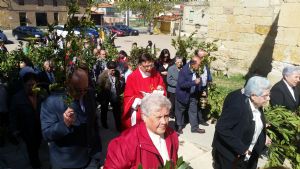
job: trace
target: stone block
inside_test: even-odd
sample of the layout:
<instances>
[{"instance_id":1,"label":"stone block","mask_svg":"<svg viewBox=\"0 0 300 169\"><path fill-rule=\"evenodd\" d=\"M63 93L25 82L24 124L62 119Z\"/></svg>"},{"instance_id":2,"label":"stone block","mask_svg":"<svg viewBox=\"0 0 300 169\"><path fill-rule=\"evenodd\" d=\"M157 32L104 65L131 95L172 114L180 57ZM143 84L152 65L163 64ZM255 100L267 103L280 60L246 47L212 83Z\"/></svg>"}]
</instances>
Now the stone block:
<instances>
[{"instance_id":1,"label":"stone block","mask_svg":"<svg viewBox=\"0 0 300 169\"><path fill-rule=\"evenodd\" d=\"M257 16L254 16L250 17L250 23L260 25L272 25L273 21L273 18L271 17L263 17Z\"/></svg>"},{"instance_id":2,"label":"stone block","mask_svg":"<svg viewBox=\"0 0 300 169\"><path fill-rule=\"evenodd\" d=\"M240 41L240 39L241 37L239 32L228 32L227 35L227 40L236 41Z\"/></svg>"},{"instance_id":3,"label":"stone block","mask_svg":"<svg viewBox=\"0 0 300 169\"><path fill-rule=\"evenodd\" d=\"M282 27L278 28L278 31L276 39L276 43L284 45L296 46L298 44L300 33L300 29L298 28L285 28Z\"/></svg>"},{"instance_id":4,"label":"stone block","mask_svg":"<svg viewBox=\"0 0 300 169\"><path fill-rule=\"evenodd\" d=\"M249 10L245 10L249 13L245 13L245 15L258 16L263 16L268 17L266 16L272 17L273 15L273 8L269 7L267 8L249 8Z\"/></svg>"},{"instance_id":5,"label":"stone block","mask_svg":"<svg viewBox=\"0 0 300 169\"><path fill-rule=\"evenodd\" d=\"M300 16L300 3L284 3L281 7L280 15L279 17L278 26L287 27L295 27L300 28L300 24L299 20Z\"/></svg>"},{"instance_id":6,"label":"stone block","mask_svg":"<svg viewBox=\"0 0 300 169\"><path fill-rule=\"evenodd\" d=\"M219 23L220 22L227 22L227 18L226 15L215 15L213 16L212 17L212 18L214 21Z\"/></svg>"},{"instance_id":7,"label":"stone block","mask_svg":"<svg viewBox=\"0 0 300 169\"><path fill-rule=\"evenodd\" d=\"M244 0L243 3L244 7L269 7L270 3L269 0Z\"/></svg>"},{"instance_id":8,"label":"stone block","mask_svg":"<svg viewBox=\"0 0 300 169\"><path fill-rule=\"evenodd\" d=\"M233 13L233 7L223 7L223 14L228 15L232 15Z\"/></svg>"},{"instance_id":9,"label":"stone block","mask_svg":"<svg viewBox=\"0 0 300 169\"><path fill-rule=\"evenodd\" d=\"M235 16L233 15L227 15L227 23L231 24L235 23Z\"/></svg>"},{"instance_id":10,"label":"stone block","mask_svg":"<svg viewBox=\"0 0 300 169\"><path fill-rule=\"evenodd\" d=\"M238 32L243 33L254 33L255 29L255 25L251 24L239 24L239 27Z\"/></svg>"},{"instance_id":11,"label":"stone block","mask_svg":"<svg viewBox=\"0 0 300 169\"><path fill-rule=\"evenodd\" d=\"M281 45L275 45L274 51L273 54L273 59L276 61L284 62L287 63L300 64L300 56L299 58L300 52L300 47L293 46Z\"/></svg>"},{"instance_id":12,"label":"stone block","mask_svg":"<svg viewBox=\"0 0 300 169\"><path fill-rule=\"evenodd\" d=\"M282 0L270 0L270 5L274 6L277 5L281 5L283 3Z\"/></svg>"},{"instance_id":13,"label":"stone block","mask_svg":"<svg viewBox=\"0 0 300 169\"><path fill-rule=\"evenodd\" d=\"M242 15L238 15L240 16L236 16L236 23L243 24L250 24L251 22L250 21L251 17L250 16Z\"/></svg>"},{"instance_id":14,"label":"stone block","mask_svg":"<svg viewBox=\"0 0 300 169\"><path fill-rule=\"evenodd\" d=\"M271 28L271 26L259 25L255 25L255 33L259 34L260 35L267 35L269 32Z\"/></svg>"},{"instance_id":15,"label":"stone block","mask_svg":"<svg viewBox=\"0 0 300 169\"><path fill-rule=\"evenodd\" d=\"M210 14L214 14L219 15L223 14L223 7L210 7L208 13Z\"/></svg>"}]
</instances>

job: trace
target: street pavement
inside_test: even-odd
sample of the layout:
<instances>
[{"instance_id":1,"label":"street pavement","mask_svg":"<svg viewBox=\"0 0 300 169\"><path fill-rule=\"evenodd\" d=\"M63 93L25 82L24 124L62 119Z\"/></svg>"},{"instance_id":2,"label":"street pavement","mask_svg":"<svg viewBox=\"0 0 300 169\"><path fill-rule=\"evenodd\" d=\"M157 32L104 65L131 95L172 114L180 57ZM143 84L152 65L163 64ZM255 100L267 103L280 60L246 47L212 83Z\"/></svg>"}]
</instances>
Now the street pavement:
<instances>
[{"instance_id":1,"label":"street pavement","mask_svg":"<svg viewBox=\"0 0 300 169\"><path fill-rule=\"evenodd\" d=\"M190 125L188 124L183 131L183 134L179 136L180 143L179 152L179 156L183 156L183 159L187 162L189 162L191 167L195 169L213 169L212 164L211 147L215 126L213 123L208 126L200 126L200 128L204 128L207 132L203 134L193 133L190 132ZM169 49L172 57L174 57L176 50L171 44L172 39L175 39L176 37L165 35L150 35L142 34L138 36L122 37L118 37L115 41L118 50L124 50L129 53L132 43L135 42L142 47L146 47L148 39L150 40L161 50L165 48ZM25 147L23 143L17 146L8 143L4 147L0 147L0 169L5 169L5 167L13 169L30 169ZM110 140L118 135L113 125L114 123L112 113L108 113L108 117L109 129L105 129L100 126L100 132L102 139L103 151L101 155L102 163L105 157L107 146ZM40 154L42 162L43 169L50 169L49 161L49 157L48 153L47 144L44 142L42 146ZM18 43L11 35L10 31L4 31L8 37L11 43L6 45L9 51L16 49L18 45ZM265 163L265 159L259 161L259 166L261 166ZM170 126L174 126L174 120L170 120Z\"/></svg>"}]
</instances>

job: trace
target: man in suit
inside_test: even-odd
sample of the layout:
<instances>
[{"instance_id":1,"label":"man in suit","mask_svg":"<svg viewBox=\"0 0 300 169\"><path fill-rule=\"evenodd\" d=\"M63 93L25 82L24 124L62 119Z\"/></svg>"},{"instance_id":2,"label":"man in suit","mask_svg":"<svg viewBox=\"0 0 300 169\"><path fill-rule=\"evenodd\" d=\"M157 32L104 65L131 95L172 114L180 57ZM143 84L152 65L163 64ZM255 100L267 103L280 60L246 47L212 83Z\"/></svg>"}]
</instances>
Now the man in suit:
<instances>
[{"instance_id":1,"label":"man in suit","mask_svg":"<svg viewBox=\"0 0 300 169\"><path fill-rule=\"evenodd\" d=\"M262 108L270 99L270 83L266 78L255 76L249 79L244 89L240 89L229 93L225 99L221 116L217 123L212 146L213 148L212 152L213 156L213 164L215 169L231 169L235 168L240 169L256 169L258 159L264 149L266 144L270 144L270 139L266 135L266 130L265 119Z\"/></svg>"},{"instance_id":2,"label":"man in suit","mask_svg":"<svg viewBox=\"0 0 300 169\"><path fill-rule=\"evenodd\" d=\"M62 93L54 93L50 96L47 99L42 105L41 112L41 121L42 133L45 140L49 142L49 149L51 162L52 166L67 169L82 169L89 165L90 161L96 162L100 156L99 153L101 150L100 138L96 118L96 104L93 98L93 91L89 87L87 71L80 68L75 68L70 73L67 80L69 95Z\"/></svg>"},{"instance_id":3,"label":"man in suit","mask_svg":"<svg viewBox=\"0 0 300 169\"><path fill-rule=\"evenodd\" d=\"M271 106L275 106L278 105L283 106L288 109L292 111L296 111L299 106L300 102L299 101L299 91L297 87L296 87L300 80L300 70L298 67L292 66L286 66L283 70L282 74L283 78L272 87L271 92L271 97L270 102Z\"/></svg>"},{"instance_id":4,"label":"man in suit","mask_svg":"<svg viewBox=\"0 0 300 169\"><path fill-rule=\"evenodd\" d=\"M191 132L194 133L205 133L205 130L199 128L198 111L199 113L198 106L198 102L201 91L201 80L198 71L200 67L201 62L201 58L198 56L194 56L189 63L184 66L180 71L179 73L178 80L176 88L176 100L175 107L176 123L178 127L178 133L181 134L183 133L182 129L184 128L184 114L187 110L188 111L189 119L189 121L191 125Z\"/></svg>"},{"instance_id":5,"label":"man in suit","mask_svg":"<svg viewBox=\"0 0 300 169\"><path fill-rule=\"evenodd\" d=\"M55 83L55 79L53 67L53 63L49 60L46 60L44 63L43 67L44 69L43 71L39 73L39 80L41 84L41 87L45 88L49 93L49 85Z\"/></svg>"},{"instance_id":6,"label":"man in suit","mask_svg":"<svg viewBox=\"0 0 300 169\"><path fill-rule=\"evenodd\" d=\"M117 68L117 63L113 61L108 61L107 66L106 64L107 69L102 72L99 76L97 83L99 87L100 92L99 93L101 108L101 122L103 127L107 129L108 129L107 118L108 106L110 102L113 109L113 113L115 121L116 129L121 132L121 96L120 96L123 92L123 85L120 78L121 78L120 73L116 68Z\"/></svg>"}]
</instances>

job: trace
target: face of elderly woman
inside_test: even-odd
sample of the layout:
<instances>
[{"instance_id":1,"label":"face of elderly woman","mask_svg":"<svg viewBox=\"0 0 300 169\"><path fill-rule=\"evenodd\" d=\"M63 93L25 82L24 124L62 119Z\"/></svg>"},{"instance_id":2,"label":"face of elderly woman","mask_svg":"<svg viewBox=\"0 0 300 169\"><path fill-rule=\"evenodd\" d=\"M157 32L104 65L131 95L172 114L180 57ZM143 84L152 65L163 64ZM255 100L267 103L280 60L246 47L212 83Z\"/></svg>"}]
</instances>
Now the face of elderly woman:
<instances>
[{"instance_id":1,"label":"face of elderly woman","mask_svg":"<svg viewBox=\"0 0 300 169\"><path fill-rule=\"evenodd\" d=\"M269 90L265 90L261 96L253 95L251 96L251 100L255 107L258 108L259 108L267 104L270 99L270 92Z\"/></svg>"},{"instance_id":2,"label":"face of elderly woman","mask_svg":"<svg viewBox=\"0 0 300 169\"><path fill-rule=\"evenodd\" d=\"M169 109L168 109L165 107L164 107L159 110L159 111L150 113L150 116L146 117L144 120L147 128L154 133L159 135L163 135L165 132L169 122Z\"/></svg>"},{"instance_id":3,"label":"face of elderly woman","mask_svg":"<svg viewBox=\"0 0 300 169\"><path fill-rule=\"evenodd\" d=\"M297 86L297 85L299 82L300 74L297 72L295 72L289 75L284 76L284 78L291 87L293 87Z\"/></svg>"}]
</instances>

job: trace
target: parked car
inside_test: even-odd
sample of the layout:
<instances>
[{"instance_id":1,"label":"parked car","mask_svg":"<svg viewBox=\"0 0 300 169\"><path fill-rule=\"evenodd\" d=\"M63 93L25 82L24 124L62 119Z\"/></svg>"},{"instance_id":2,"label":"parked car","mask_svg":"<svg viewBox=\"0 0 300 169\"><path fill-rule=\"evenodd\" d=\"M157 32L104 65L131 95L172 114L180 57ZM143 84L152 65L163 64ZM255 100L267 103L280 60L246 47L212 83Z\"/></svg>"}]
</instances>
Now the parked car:
<instances>
[{"instance_id":1,"label":"parked car","mask_svg":"<svg viewBox=\"0 0 300 169\"><path fill-rule=\"evenodd\" d=\"M3 43L7 43L8 40L7 37L1 29L0 31L0 41L5 42Z\"/></svg>"},{"instance_id":2,"label":"parked car","mask_svg":"<svg viewBox=\"0 0 300 169\"><path fill-rule=\"evenodd\" d=\"M117 25L113 26L116 27L116 28L121 30L125 32L126 35L131 35L129 36L135 35L135 36L139 35L139 31L130 27L126 25Z\"/></svg>"},{"instance_id":3,"label":"parked car","mask_svg":"<svg viewBox=\"0 0 300 169\"><path fill-rule=\"evenodd\" d=\"M113 33L111 34L116 34L118 37L125 36L125 32L113 26L104 26L107 28Z\"/></svg>"},{"instance_id":4,"label":"parked car","mask_svg":"<svg viewBox=\"0 0 300 169\"><path fill-rule=\"evenodd\" d=\"M19 26L12 30L12 35L18 40L23 39L21 40L26 40L28 38L36 38L38 40L42 40L44 36L44 32L42 32L39 28L31 26Z\"/></svg>"},{"instance_id":5,"label":"parked car","mask_svg":"<svg viewBox=\"0 0 300 169\"><path fill-rule=\"evenodd\" d=\"M68 32L69 31L65 30L64 25L55 25L54 28L54 32L55 30L58 36L62 36L63 38L67 38L66 37L68 33ZM76 30L74 30L74 33L77 37L80 33L80 32Z\"/></svg>"},{"instance_id":6,"label":"parked car","mask_svg":"<svg viewBox=\"0 0 300 169\"><path fill-rule=\"evenodd\" d=\"M75 28L75 31L77 31L81 33L82 31L84 34L84 35L89 37L94 36L96 38L100 37L99 36L99 34L97 30L93 28L82 28L82 30L79 28Z\"/></svg>"}]
</instances>

